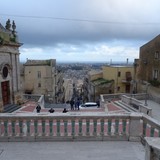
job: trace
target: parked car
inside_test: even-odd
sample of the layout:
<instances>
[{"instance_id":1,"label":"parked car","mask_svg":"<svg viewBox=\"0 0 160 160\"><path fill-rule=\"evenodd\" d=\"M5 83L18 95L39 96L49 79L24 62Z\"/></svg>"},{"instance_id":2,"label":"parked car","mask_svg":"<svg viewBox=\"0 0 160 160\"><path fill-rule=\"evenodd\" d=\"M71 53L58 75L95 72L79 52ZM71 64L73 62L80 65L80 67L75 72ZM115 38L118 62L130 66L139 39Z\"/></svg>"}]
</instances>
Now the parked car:
<instances>
[{"instance_id":1,"label":"parked car","mask_svg":"<svg viewBox=\"0 0 160 160\"><path fill-rule=\"evenodd\" d=\"M89 109L94 108L98 108L98 104L95 102L87 102L85 103L80 105L79 107L80 109L91 108Z\"/></svg>"}]
</instances>

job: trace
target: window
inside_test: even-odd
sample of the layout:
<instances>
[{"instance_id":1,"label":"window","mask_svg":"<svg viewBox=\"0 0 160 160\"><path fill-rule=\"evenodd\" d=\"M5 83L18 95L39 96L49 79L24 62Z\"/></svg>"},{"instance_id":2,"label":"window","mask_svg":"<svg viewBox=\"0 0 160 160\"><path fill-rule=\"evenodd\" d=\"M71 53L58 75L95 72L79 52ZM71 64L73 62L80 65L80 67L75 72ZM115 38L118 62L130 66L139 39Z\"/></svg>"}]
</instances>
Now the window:
<instances>
[{"instance_id":1,"label":"window","mask_svg":"<svg viewBox=\"0 0 160 160\"><path fill-rule=\"evenodd\" d=\"M42 87L41 86L41 83L38 83L38 88Z\"/></svg>"},{"instance_id":2,"label":"window","mask_svg":"<svg viewBox=\"0 0 160 160\"><path fill-rule=\"evenodd\" d=\"M153 72L153 79L157 80L158 78L158 70L156 68Z\"/></svg>"},{"instance_id":3,"label":"window","mask_svg":"<svg viewBox=\"0 0 160 160\"><path fill-rule=\"evenodd\" d=\"M9 72L7 67L5 66L3 69L2 73L3 77L3 78L7 78L8 74L8 72Z\"/></svg>"},{"instance_id":4,"label":"window","mask_svg":"<svg viewBox=\"0 0 160 160\"><path fill-rule=\"evenodd\" d=\"M120 86L118 86L117 89L117 91L120 91Z\"/></svg>"},{"instance_id":5,"label":"window","mask_svg":"<svg viewBox=\"0 0 160 160\"><path fill-rule=\"evenodd\" d=\"M119 70L118 72L118 77L122 76L121 75L121 72Z\"/></svg>"},{"instance_id":6,"label":"window","mask_svg":"<svg viewBox=\"0 0 160 160\"><path fill-rule=\"evenodd\" d=\"M38 78L41 78L41 71L36 72L39 74L37 74Z\"/></svg>"},{"instance_id":7,"label":"window","mask_svg":"<svg viewBox=\"0 0 160 160\"><path fill-rule=\"evenodd\" d=\"M155 59L159 59L159 51L156 51L155 54Z\"/></svg>"}]
</instances>

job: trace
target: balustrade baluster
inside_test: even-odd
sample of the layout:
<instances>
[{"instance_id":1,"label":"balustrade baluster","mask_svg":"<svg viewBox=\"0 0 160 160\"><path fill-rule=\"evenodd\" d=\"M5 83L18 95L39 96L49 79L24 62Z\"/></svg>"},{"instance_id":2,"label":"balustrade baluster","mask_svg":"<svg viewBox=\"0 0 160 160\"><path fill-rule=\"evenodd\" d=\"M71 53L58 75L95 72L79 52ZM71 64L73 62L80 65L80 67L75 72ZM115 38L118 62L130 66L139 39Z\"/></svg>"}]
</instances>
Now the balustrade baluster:
<instances>
[{"instance_id":1,"label":"balustrade baluster","mask_svg":"<svg viewBox=\"0 0 160 160\"><path fill-rule=\"evenodd\" d=\"M4 120L4 135L7 136L8 136L8 120Z\"/></svg>"},{"instance_id":2,"label":"balustrade baluster","mask_svg":"<svg viewBox=\"0 0 160 160\"><path fill-rule=\"evenodd\" d=\"M81 119L79 119L79 134L81 137L82 133L82 123L83 123Z\"/></svg>"},{"instance_id":3,"label":"balustrade baluster","mask_svg":"<svg viewBox=\"0 0 160 160\"><path fill-rule=\"evenodd\" d=\"M57 120L57 136L60 136L60 120Z\"/></svg>"},{"instance_id":4,"label":"balustrade baluster","mask_svg":"<svg viewBox=\"0 0 160 160\"><path fill-rule=\"evenodd\" d=\"M30 136L30 120L27 120L26 124L27 122L27 136Z\"/></svg>"},{"instance_id":5,"label":"balustrade baluster","mask_svg":"<svg viewBox=\"0 0 160 160\"><path fill-rule=\"evenodd\" d=\"M72 121L72 136L75 136L75 120L72 119L71 123Z\"/></svg>"},{"instance_id":6,"label":"balustrade baluster","mask_svg":"<svg viewBox=\"0 0 160 160\"><path fill-rule=\"evenodd\" d=\"M53 134L53 120L49 120L49 131L51 137Z\"/></svg>"},{"instance_id":7,"label":"balustrade baluster","mask_svg":"<svg viewBox=\"0 0 160 160\"><path fill-rule=\"evenodd\" d=\"M93 122L94 126L93 127L93 135L95 135L96 137L97 133L97 119L94 119Z\"/></svg>"},{"instance_id":8,"label":"balustrade baluster","mask_svg":"<svg viewBox=\"0 0 160 160\"><path fill-rule=\"evenodd\" d=\"M68 130L68 121L67 120L63 120L64 124L64 135L67 136L68 136L68 132L67 134Z\"/></svg>"},{"instance_id":9,"label":"balustrade baluster","mask_svg":"<svg viewBox=\"0 0 160 160\"><path fill-rule=\"evenodd\" d=\"M34 128L35 136L37 136L38 132L38 120L34 120Z\"/></svg>"},{"instance_id":10,"label":"balustrade baluster","mask_svg":"<svg viewBox=\"0 0 160 160\"><path fill-rule=\"evenodd\" d=\"M151 127L150 132L150 136L153 137L154 137L154 127Z\"/></svg>"},{"instance_id":11,"label":"balustrade baluster","mask_svg":"<svg viewBox=\"0 0 160 160\"><path fill-rule=\"evenodd\" d=\"M46 124L44 119L41 121L42 125L42 136L45 136L45 124Z\"/></svg>"},{"instance_id":12,"label":"balustrade baluster","mask_svg":"<svg viewBox=\"0 0 160 160\"><path fill-rule=\"evenodd\" d=\"M21 137L23 134L23 120L20 119L19 122L20 135Z\"/></svg>"},{"instance_id":13,"label":"balustrade baluster","mask_svg":"<svg viewBox=\"0 0 160 160\"><path fill-rule=\"evenodd\" d=\"M126 119L123 119L122 122L122 130L123 128L122 133L125 134L126 134Z\"/></svg>"},{"instance_id":14,"label":"balustrade baluster","mask_svg":"<svg viewBox=\"0 0 160 160\"><path fill-rule=\"evenodd\" d=\"M115 122L115 134L118 134L119 132L119 119L116 119Z\"/></svg>"},{"instance_id":15,"label":"balustrade baluster","mask_svg":"<svg viewBox=\"0 0 160 160\"><path fill-rule=\"evenodd\" d=\"M100 120L101 128L101 134L103 137L104 133L104 119L102 119Z\"/></svg>"},{"instance_id":16,"label":"balustrade baluster","mask_svg":"<svg viewBox=\"0 0 160 160\"><path fill-rule=\"evenodd\" d=\"M145 138L146 135L146 131L147 125L143 120L143 135Z\"/></svg>"},{"instance_id":17,"label":"balustrade baluster","mask_svg":"<svg viewBox=\"0 0 160 160\"><path fill-rule=\"evenodd\" d=\"M87 135L91 134L89 133L90 131L90 120L88 119L86 119L86 135Z\"/></svg>"},{"instance_id":18,"label":"balustrade baluster","mask_svg":"<svg viewBox=\"0 0 160 160\"><path fill-rule=\"evenodd\" d=\"M14 119L11 123L12 129L12 136L15 136L15 121Z\"/></svg>"},{"instance_id":19,"label":"balustrade baluster","mask_svg":"<svg viewBox=\"0 0 160 160\"><path fill-rule=\"evenodd\" d=\"M112 120L108 120L108 135L111 135L111 132Z\"/></svg>"}]
</instances>

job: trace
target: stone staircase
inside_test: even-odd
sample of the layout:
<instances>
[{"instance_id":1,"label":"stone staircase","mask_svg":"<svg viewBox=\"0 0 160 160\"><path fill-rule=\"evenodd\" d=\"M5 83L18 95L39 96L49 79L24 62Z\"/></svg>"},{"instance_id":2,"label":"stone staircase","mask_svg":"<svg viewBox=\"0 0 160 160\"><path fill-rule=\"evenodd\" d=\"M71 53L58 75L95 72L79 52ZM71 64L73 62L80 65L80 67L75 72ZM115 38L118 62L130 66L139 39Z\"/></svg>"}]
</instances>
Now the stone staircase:
<instances>
[{"instance_id":1,"label":"stone staircase","mask_svg":"<svg viewBox=\"0 0 160 160\"><path fill-rule=\"evenodd\" d=\"M19 109L21 106L19 106L15 104L8 104L4 106L3 114L4 113L11 113Z\"/></svg>"},{"instance_id":2,"label":"stone staircase","mask_svg":"<svg viewBox=\"0 0 160 160\"><path fill-rule=\"evenodd\" d=\"M114 103L122 108L128 112L138 112L138 110L133 107L129 105L128 105L120 100L118 101L114 101Z\"/></svg>"}]
</instances>

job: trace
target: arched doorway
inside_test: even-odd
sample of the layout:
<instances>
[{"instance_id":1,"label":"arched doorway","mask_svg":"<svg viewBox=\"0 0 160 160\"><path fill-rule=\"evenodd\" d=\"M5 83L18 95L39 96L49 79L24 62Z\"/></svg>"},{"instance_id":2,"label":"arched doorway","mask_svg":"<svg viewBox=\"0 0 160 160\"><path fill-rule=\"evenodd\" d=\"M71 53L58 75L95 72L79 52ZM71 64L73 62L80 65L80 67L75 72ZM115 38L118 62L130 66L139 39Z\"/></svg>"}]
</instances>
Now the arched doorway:
<instances>
[{"instance_id":1,"label":"arched doorway","mask_svg":"<svg viewBox=\"0 0 160 160\"><path fill-rule=\"evenodd\" d=\"M6 105L10 103L10 90L9 81L3 81L5 82L1 82L1 86L2 94L3 105Z\"/></svg>"}]
</instances>

